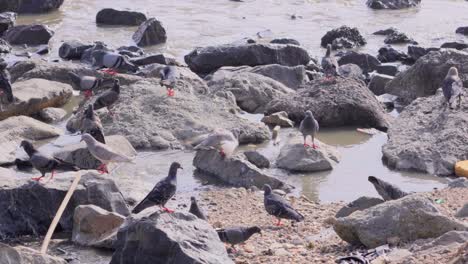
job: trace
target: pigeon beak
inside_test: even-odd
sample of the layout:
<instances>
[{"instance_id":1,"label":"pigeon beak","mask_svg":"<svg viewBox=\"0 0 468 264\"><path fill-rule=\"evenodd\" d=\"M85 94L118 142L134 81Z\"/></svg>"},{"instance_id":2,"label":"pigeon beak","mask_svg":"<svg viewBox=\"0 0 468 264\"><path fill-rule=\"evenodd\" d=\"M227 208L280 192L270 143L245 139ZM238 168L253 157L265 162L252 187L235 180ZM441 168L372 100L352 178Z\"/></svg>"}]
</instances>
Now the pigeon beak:
<instances>
[{"instance_id":1,"label":"pigeon beak","mask_svg":"<svg viewBox=\"0 0 468 264\"><path fill-rule=\"evenodd\" d=\"M183 170L183 167L178 167L182 170Z\"/></svg>"}]
</instances>

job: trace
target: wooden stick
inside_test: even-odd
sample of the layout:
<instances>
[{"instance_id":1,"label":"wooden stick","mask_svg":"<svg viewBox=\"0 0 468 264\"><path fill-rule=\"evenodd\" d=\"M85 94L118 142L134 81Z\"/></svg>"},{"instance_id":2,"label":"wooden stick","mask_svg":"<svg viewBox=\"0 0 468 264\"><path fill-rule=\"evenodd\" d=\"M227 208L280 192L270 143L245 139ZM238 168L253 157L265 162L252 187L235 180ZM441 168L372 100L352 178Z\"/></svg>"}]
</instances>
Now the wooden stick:
<instances>
[{"instance_id":1,"label":"wooden stick","mask_svg":"<svg viewBox=\"0 0 468 264\"><path fill-rule=\"evenodd\" d=\"M81 173L78 171L76 176L70 187L63 200L52 222L44 239L41 249L41 254L46 254L51 238L62 215L72 196L81 178Z\"/></svg>"}]
</instances>

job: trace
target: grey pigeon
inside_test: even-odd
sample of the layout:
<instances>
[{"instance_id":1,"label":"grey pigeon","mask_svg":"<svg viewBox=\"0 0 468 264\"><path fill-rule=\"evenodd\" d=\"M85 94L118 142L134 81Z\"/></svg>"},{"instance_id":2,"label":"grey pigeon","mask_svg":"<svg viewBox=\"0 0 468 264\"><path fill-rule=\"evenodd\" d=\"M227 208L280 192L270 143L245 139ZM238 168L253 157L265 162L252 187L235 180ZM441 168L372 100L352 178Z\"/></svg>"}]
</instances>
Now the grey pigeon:
<instances>
[{"instance_id":1,"label":"grey pigeon","mask_svg":"<svg viewBox=\"0 0 468 264\"><path fill-rule=\"evenodd\" d=\"M304 216L298 212L286 201L280 196L272 192L271 188L268 184L264 184L264 205L267 212L271 215L275 216L278 220L277 225L281 225L281 219L287 219L299 222L304 220Z\"/></svg>"},{"instance_id":2,"label":"grey pigeon","mask_svg":"<svg viewBox=\"0 0 468 264\"><path fill-rule=\"evenodd\" d=\"M197 203L196 198L192 196L191 199L191 203L190 207L189 212L193 214L199 218L204 220L208 220L207 219L204 213L199 207Z\"/></svg>"},{"instance_id":3,"label":"grey pigeon","mask_svg":"<svg viewBox=\"0 0 468 264\"><path fill-rule=\"evenodd\" d=\"M155 186L150 192L132 211L132 213L136 214L140 212L149 207L153 206L158 205L162 207L164 211L172 213L174 211L165 207L165 205L174 195L176 191L177 179L177 173L178 169L182 169L181 165L177 162L173 162L170 167L169 172L167 177L158 182Z\"/></svg>"},{"instance_id":4,"label":"grey pigeon","mask_svg":"<svg viewBox=\"0 0 468 264\"><path fill-rule=\"evenodd\" d=\"M108 146L104 144L99 142L95 139L89 134L85 133L82 137L81 141L85 141L89 152L97 159L102 162L98 169L100 173L109 173L107 166L108 165L113 162L116 163L129 163L133 162L132 159L126 156L119 154L114 151Z\"/></svg>"},{"instance_id":5,"label":"grey pigeon","mask_svg":"<svg viewBox=\"0 0 468 264\"><path fill-rule=\"evenodd\" d=\"M174 89L176 82L176 78L178 77L178 73L176 67L174 66L164 66L160 71L161 81L161 85L165 86L166 87L168 96L174 96Z\"/></svg>"},{"instance_id":6,"label":"grey pigeon","mask_svg":"<svg viewBox=\"0 0 468 264\"><path fill-rule=\"evenodd\" d=\"M111 78L99 78L92 76L80 76L70 71L69 76L74 86L77 89L84 92L86 98L88 98L92 96L93 95L93 91L101 87L104 87L112 85L115 81Z\"/></svg>"},{"instance_id":7,"label":"grey pigeon","mask_svg":"<svg viewBox=\"0 0 468 264\"><path fill-rule=\"evenodd\" d=\"M260 233L261 235L261 230L258 226L254 226L252 227L230 227L222 229L217 229L216 231L221 241L225 243L230 244L233 250L235 251L234 245L242 243L248 240L250 237L256 233Z\"/></svg>"},{"instance_id":8,"label":"grey pigeon","mask_svg":"<svg viewBox=\"0 0 468 264\"><path fill-rule=\"evenodd\" d=\"M377 178L373 176L368 176L368 181L372 183L374 186L379 195L386 201L398 199L407 195L409 194L396 187L396 186Z\"/></svg>"},{"instance_id":9,"label":"grey pigeon","mask_svg":"<svg viewBox=\"0 0 468 264\"><path fill-rule=\"evenodd\" d=\"M30 158L29 161L34 168L41 172L41 176L36 178L32 178L33 180L40 181L44 177L46 173L51 172L51 179L53 179L56 170L71 171L78 171L79 168L72 164L68 163L64 161L46 154L42 153L35 149L31 142L23 140L20 145L23 148Z\"/></svg>"},{"instance_id":10,"label":"grey pigeon","mask_svg":"<svg viewBox=\"0 0 468 264\"><path fill-rule=\"evenodd\" d=\"M107 68L106 72L113 75L116 72L113 70L128 72L137 72L139 69L139 67L129 61L129 60L126 56L118 54L103 50L97 50L92 52L91 57L92 55L92 63L93 67L98 68Z\"/></svg>"},{"instance_id":11,"label":"grey pigeon","mask_svg":"<svg viewBox=\"0 0 468 264\"><path fill-rule=\"evenodd\" d=\"M113 115L112 111L110 109L115 102L119 99L120 92L120 88L119 81L116 79L112 88L106 91L99 95L93 105L95 110L97 110L106 107L111 115Z\"/></svg>"},{"instance_id":12,"label":"grey pigeon","mask_svg":"<svg viewBox=\"0 0 468 264\"><path fill-rule=\"evenodd\" d=\"M299 129L302 134L304 138L304 145L305 147L309 146L307 143L307 136L311 135L312 139L312 146L315 150L318 146L315 145L315 138L316 134L319 130L319 125L317 121L314 117L312 112L309 109L305 114L305 118L301 121Z\"/></svg>"},{"instance_id":13,"label":"grey pigeon","mask_svg":"<svg viewBox=\"0 0 468 264\"><path fill-rule=\"evenodd\" d=\"M93 104L89 104L87 109L84 112L81 129L83 134L84 133L88 133L89 134L98 141L104 144L105 144L105 137L104 137L102 124L100 118L95 114Z\"/></svg>"},{"instance_id":14,"label":"grey pigeon","mask_svg":"<svg viewBox=\"0 0 468 264\"><path fill-rule=\"evenodd\" d=\"M0 102L2 103L4 102L3 98L5 98L7 103L12 103L14 100L12 89L11 85L10 76L6 68L7 66L6 61L5 63L2 59L0 62Z\"/></svg>"},{"instance_id":15,"label":"grey pigeon","mask_svg":"<svg viewBox=\"0 0 468 264\"><path fill-rule=\"evenodd\" d=\"M199 144L193 149L198 150L208 150L213 149L218 150L222 157L230 157L238 146L239 145L238 138L239 132L235 128L232 132L226 129L218 128L214 132L210 134Z\"/></svg>"},{"instance_id":16,"label":"grey pigeon","mask_svg":"<svg viewBox=\"0 0 468 264\"><path fill-rule=\"evenodd\" d=\"M331 44L328 44L327 47L326 55L323 57L321 62L322 68L325 74L326 80L330 80L332 78L337 75L337 73L339 66L336 59L331 53L332 48Z\"/></svg>"},{"instance_id":17,"label":"grey pigeon","mask_svg":"<svg viewBox=\"0 0 468 264\"><path fill-rule=\"evenodd\" d=\"M453 109L452 105L454 101L458 98L458 106L462 105L461 104L461 97L463 93L463 83L459 76L457 68L453 67L451 67L448 72L447 75L443 81L442 88L444 96L446 100L446 104L448 104L450 109Z\"/></svg>"}]
</instances>

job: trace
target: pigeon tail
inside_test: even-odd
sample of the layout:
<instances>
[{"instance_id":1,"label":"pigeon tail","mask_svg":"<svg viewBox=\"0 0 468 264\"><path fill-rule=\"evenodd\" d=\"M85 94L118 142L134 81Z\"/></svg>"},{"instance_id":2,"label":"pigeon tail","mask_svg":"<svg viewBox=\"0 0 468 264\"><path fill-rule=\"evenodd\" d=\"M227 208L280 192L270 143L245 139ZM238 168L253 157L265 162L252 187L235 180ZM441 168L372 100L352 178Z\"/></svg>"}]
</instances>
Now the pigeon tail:
<instances>
[{"instance_id":1,"label":"pigeon tail","mask_svg":"<svg viewBox=\"0 0 468 264\"><path fill-rule=\"evenodd\" d=\"M70 79L73 83L75 85L78 87L80 87L81 81L81 77L78 75L72 72L69 72L68 74Z\"/></svg>"}]
</instances>

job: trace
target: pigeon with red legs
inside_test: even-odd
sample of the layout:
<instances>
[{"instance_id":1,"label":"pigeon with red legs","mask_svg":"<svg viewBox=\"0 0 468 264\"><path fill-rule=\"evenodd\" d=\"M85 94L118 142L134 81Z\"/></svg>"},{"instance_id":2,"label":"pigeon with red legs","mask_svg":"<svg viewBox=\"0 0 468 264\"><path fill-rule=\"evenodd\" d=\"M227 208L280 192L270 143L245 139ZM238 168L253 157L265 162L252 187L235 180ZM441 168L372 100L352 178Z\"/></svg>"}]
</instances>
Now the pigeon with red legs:
<instances>
[{"instance_id":1,"label":"pigeon with red legs","mask_svg":"<svg viewBox=\"0 0 468 264\"><path fill-rule=\"evenodd\" d=\"M101 121L94 111L94 109L93 104L89 104L87 108L84 112L81 128L82 133L87 133L89 134L98 141L104 144L105 144L105 138L103 133L103 129Z\"/></svg>"},{"instance_id":2,"label":"pigeon with red legs","mask_svg":"<svg viewBox=\"0 0 468 264\"><path fill-rule=\"evenodd\" d=\"M274 193L269 185L265 184L264 187L264 205L267 212L269 214L276 217L278 219L277 226L281 226L281 219L287 219L292 220L296 222L304 221L304 216L298 212L285 200L280 196Z\"/></svg>"},{"instance_id":3,"label":"pigeon with red legs","mask_svg":"<svg viewBox=\"0 0 468 264\"><path fill-rule=\"evenodd\" d=\"M158 182L155 186L150 192L132 211L132 213L137 214L147 208L157 205L161 207L165 211L170 213L175 212L165 207L166 203L173 197L176 191L177 183L177 173L178 169L182 169L181 165L177 162L173 162L170 167L169 172L167 177Z\"/></svg>"},{"instance_id":4,"label":"pigeon with red legs","mask_svg":"<svg viewBox=\"0 0 468 264\"><path fill-rule=\"evenodd\" d=\"M99 78L91 76L80 76L72 72L68 73L73 86L76 90L83 91L85 98L89 98L93 95L93 91L99 88L104 87L110 87L114 82L115 81L111 78Z\"/></svg>"},{"instance_id":5,"label":"pigeon with red legs","mask_svg":"<svg viewBox=\"0 0 468 264\"><path fill-rule=\"evenodd\" d=\"M312 146L315 150L319 146L315 145L315 137L317 133L319 130L319 125L317 121L310 110L307 110L305 114L305 118L301 121L299 129L302 134L304 138L304 146L309 148L309 144L307 144L307 136L311 135L312 141Z\"/></svg>"},{"instance_id":6,"label":"pigeon with red legs","mask_svg":"<svg viewBox=\"0 0 468 264\"><path fill-rule=\"evenodd\" d=\"M255 226L251 227L230 227L221 229L217 229L216 231L221 241L227 244L230 244L233 252L236 252L235 245L243 243L248 240L251 236L257 233L261 234L261 230L258 226Z\"/></svg>"},{"instance_id":7,"label":"pigeon with red legs","mask_svg":"<svg viewBox=\"0 0 468 264\"><path fill-rule=\"evenodd\" d=\"M30 158L29 161L34 168L38 170L41 174L41 176L36 178L31 178L34 180L39 181L49 172L52 174L50 180L53 179L56 170L69 171L77 171L81 169L72 164L68 163L64 161L46 154L42 153L35 149L31 142L25 140L22 141L20 146L23 148Z\"/></svg>"},{"instance_id":8,"label":"pigeon with red legs","mask_svg":"<svg viewBox=\"0 0 468 264\"><path fill-rule=\"evenodd\" d=\"M238 138L239 136L239 132L236 128L231 131L225 129L219 128L216 129L210 134L199 144L193 149L198 150L209 150L213 149L218 151L223 158L228 157L232 155L239 144Z\"/></svg>"},{"instance_id":9,"label":"pigeon with red legs","mask_svg":"<svg viewBox=\"0 0 468 264\"><path fill-rule=\"evenodd\" d=\"M167 91L167 95L172 98L175 94L174 88L176 83L176 79L180 76L179 75L175 66L164 66L159 72L161 79L160 85L161 83L161 85L166 87Z\"/></svg>"},{"instance_id":10,"label":"pigeon with red legs","mask_svg":"<svg viewBox=\"0 0 468 264\"><path fill-rule=\"evenodd\" d=\"M0 59L0 103L4 103L5 100L7 104L8 103L12 103L14 100L12 89L11 85L10 76L6 68L7 67L7 63ZM5 98L6 100L3 99Z\"/></svg>"},{"instance_id":11,"label":"pigeon with red legs","mask_svg":"<svg viewBox=\"0 0 468 264\"><path fill-rule=\"evenodd\" d=\"M328 44L326 54L322 59L321 63L323 71L325 75L325 81L329 81L333 79L337 74L339 66L337 61L335 57L331 54L332 47L331 44Z\"/></svg>"},{"instance_id":12,"label":"pigeon with red legs","mask_svg":"<svg viewBox=\"0 0 468 264\"><path fill-rule=\"evenodd\" d=\"M120 89L119 80L115 79L114 82L113 87L99 95L93 104L94 110L97 110L106 107L108 110L110 115L113 115L113 113L110 109L113 104L119 99L120 91Z\"/></svg>"},{"instance_id":13,"label":"pigeon with red legs","mask_svg":"<svg viewBox=\"0 0 468 264\"><path fill-rule=\"evenodd\" d=\"M448 72L447 75L443 81L442 86L443 94L446 100L444 104L448 105L450 109L453 109L452 105L458 97L458 100L457 107L460 107L461 103L461 98L463 94L463 82L459 76L458 71L456 67L451 67Z\"/></svg>"}]
</instances>

